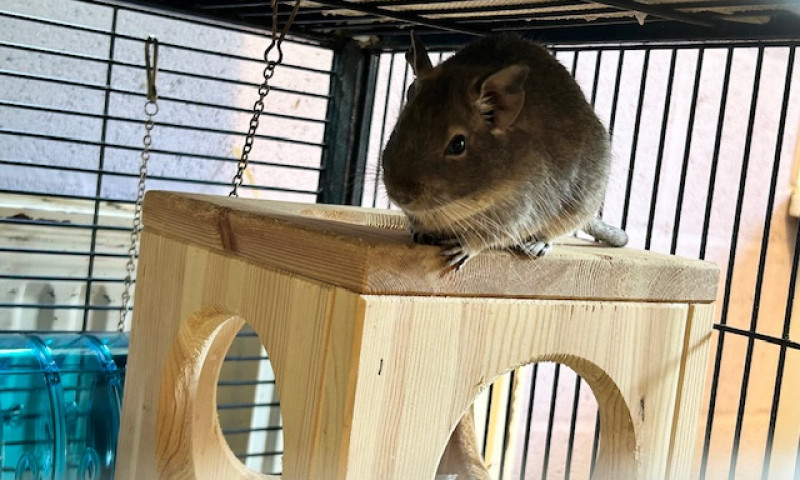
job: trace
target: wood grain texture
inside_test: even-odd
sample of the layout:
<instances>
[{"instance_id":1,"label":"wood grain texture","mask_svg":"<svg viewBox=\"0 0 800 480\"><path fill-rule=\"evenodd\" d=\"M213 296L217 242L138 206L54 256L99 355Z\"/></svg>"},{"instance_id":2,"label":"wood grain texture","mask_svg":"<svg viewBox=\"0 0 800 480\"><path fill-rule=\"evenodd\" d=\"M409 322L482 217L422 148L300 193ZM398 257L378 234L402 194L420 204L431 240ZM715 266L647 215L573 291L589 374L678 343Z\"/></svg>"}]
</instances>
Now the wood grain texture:
<instances>
[{"instance_id":1,"label":"wood grain texture","mask_svg":"<svg viewBox=\"0 0 800 480\"><path fill-rule=\"evenodd\" d=\"M535 361L556 361L569 366L588 381L599 403L603 435L595 479L665 479L667 465L673 461L669 456L674 411L688 305L528 300L436 298L368 297L356 400L353 430L365 433L352 439L352 449L360 454L351 458L351 469L361 472L361 478L430 478L451 430L474 397L498 375L517 366ZM374 367L383 361L383 373L376 376ZM426 443L420 442L419 431L425 431ZM375 458L386 459L379 464L371 461ZM379 433L388 426L391 434Z\"/></svg>"},{"instance_id":2,"label":"wood grain texture","mask_svg":"<svg viewBox=\"0 0 800 480\"><path fill-rule=\"evenodd\" d=\"M254 328L269 354L280 394L284 431L284 479L314 479L341 478L341 458L346 458L349 445L352 390L360 335L357 311L362 303L359 295L288 275L144 231L141 254L118 453L117 478L129 480L187 478L251 478L256 474L248 472L219 446L221 436L216 418L216 379L214 375L223 360L229 334L245 319Z\"/></svg>"},{"instance_id":3,"label":"wood grain texture","mask_svg":"<svg viewBox=\"0 0 800 480\"><path fill-rule=\"evenodd\" d=\"M366 294L410 295L491 296L529 298L711 302L715 300L719 271L713 264L630 249L616 249L574 240L556 247L551 255L538 260L524 259L507 252L494 251L482 253L459 272L441 275L442 262L437 247L414 245L405 229L405 218L397 212L349 207L297 204L155 191L147 193L144 209L144 224L148 230L238 257Z\"/></svg>"},{"instance_id":4,"label":"wood grain texture","mask_svg":"<svg viewBox=\"0 0 800 480\"><path fill-rule=\"evenodd\" d=\"M147 223L143 234L117 462L117 478L124 480L155 479L245 479L270 478L247 470L225 444L216 415L216 386L221 362L236 331L246 320L268 352L274 370L284 424L283 480L424 480L433 478L450 434L477 394L503 373L530 362L555 361L571 367L589 383L599 404L602 434L594 480L680 479L691 462L713 307L707 301L718 272L707 264L627 250L564 246L551 262L518 260L501 253L486 255L484 263L451 277L439 277L435 249L407 245L400 217L388 212L162 194L148 195ZM509 298L493 291L504 287L495 269L508 265L505 275L528 275L525 292ZM399 277L386 294L374 294L374 280L390 272ZM427 286L426 295L398 289L407 284ZM415 279L425 267L436 270L435 280Z\"/></svg>"},{"instance_id":5,"label":"wood grain texture","mask_svg":"<svg viewBox=\"0 0 800 480\"><path fill-rule=\"evenodd\" d=\"M677 400L674 405L675 411L672 432L673 440L670 453L670 458L683 458L688 461L672 463L666 477L671 480L680 480L691 478L691 464L702 406L701 401L704 389L704 383L709 355L709 351L714 315L714 305L691 305L688 320L687 318L684 351L681 362L679 388Z\"/></svg>"}]
</instances>

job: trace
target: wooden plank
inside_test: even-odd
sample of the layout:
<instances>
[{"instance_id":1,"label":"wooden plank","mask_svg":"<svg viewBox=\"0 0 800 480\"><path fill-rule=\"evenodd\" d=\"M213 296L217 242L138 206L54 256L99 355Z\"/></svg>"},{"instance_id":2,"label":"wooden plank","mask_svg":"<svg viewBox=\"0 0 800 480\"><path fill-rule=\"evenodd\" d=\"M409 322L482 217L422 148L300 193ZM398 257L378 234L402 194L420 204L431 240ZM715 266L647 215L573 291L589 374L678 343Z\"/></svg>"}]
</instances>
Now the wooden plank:
<instances>
[{"instance_id":1,"label":"wooden plank","mask_svg":"<svg viewBox=\"0 0 800 480\"><path fill-rule=\"evenodd\" d=\"M118 453L117 477L121 479L164 478L266 478L246 469L225 444L216 415L216 382L224 355L237 329L247 320L267 349L276 377L284 423L285 450L282 479L297 480L432 479L451 431L478 392L505 372L534 361L556 361L571 367L589 383L600 405L602 434L595 480L667 478L668 472L680 471L678 451L691 451L693 421L675 418L696 408L700 367L712 306L682 303L624 302L357 294L207 248L148 232L144 232Z\"/></svg>"},{"instance_id":2,"label":"wooden plank","mask_svg":"<svg viewBox=\"0 0 800 480\"><path fill-rule=\"evenodd\" d=\"M673 435L674 404L681 379L680 370L689 305L681 304L586 302L570 301L364 296L367 305L358 384L356 390L351 451L359 454L350 458L348 472L357 473L351 478L384 478L388 479L431 478L452 427L478 392L505 371L533 361L558 361L572 368L590 383L600 407L603 431L596 479L647 479L666 478ZM678 438L693 436L681 431Z\"/></svg>"},{"instance_id":3,"label":"wooden plank","mask_svg":"<svg viewBox=\"0 0 800 480\"><path fill-rule=\"evenodd\" d=\"M301 204L153 191L146 194L144 226L149 231L345 288L359 293L394 295L482 296L671 302L678 301L709 303L715 300L719 270L710 263L630 249L615 249L571 239L545 258L534 260L499 251L485 252L474 259L461 271L442 274L438 248L412 244L402 214L393 211Z\"/></svg>"},{"instance_id":4,"label":"wooden plank","mask_svg":"<svg viewBox=\"0 0 800 480\"><path fill-rule=\"evenodd\" d=\"M671 480L681 480L691 477L692 460L695 452L693 448L697 435L702 406L701 403L704 387L714 315L714 305L691 305L687 321L683 352L680 365L680 380L677 398L674 404L675 411L672 432L673 440L670 451L670 468L667 473L667 478Z\"/></svg>"},{"instance_id":5,"label":"wooden plank","mask_svg":"<svg viewBox=\"0 0 800 480\"><path fill-rule=\"evenodd\" d=\"M235 329L247 320L267 349L275 373L284 424L283 479L332 479L340 477L349 446L349 419L352 415L352 396L347 392L354 387L360 331L357 320L360 298L349 291L315 283L219 253L145 232L142 238L138 289L134 314L116 472L117 478L133 480L164 478L267 478L248 470L230 453L220 432L216 412L216 389L220 366Z\"/></svg>"}]
</instances>

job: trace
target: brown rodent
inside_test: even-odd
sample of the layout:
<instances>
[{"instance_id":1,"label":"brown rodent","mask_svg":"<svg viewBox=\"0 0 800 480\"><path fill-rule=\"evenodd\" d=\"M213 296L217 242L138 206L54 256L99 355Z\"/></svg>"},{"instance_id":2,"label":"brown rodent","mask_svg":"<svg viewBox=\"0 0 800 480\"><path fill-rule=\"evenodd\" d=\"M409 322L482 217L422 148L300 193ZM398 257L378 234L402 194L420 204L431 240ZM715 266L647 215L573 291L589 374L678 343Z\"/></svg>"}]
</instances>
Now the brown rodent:
<instances>
[{"instance_id":1,"label":"brown rodent","mask_svg":"<svg viewBox=\"0 0 800 480\"><path fill-rule=\"evenodd\" d=\"M420 39L412 33L412 48L407 57L417 77L408 92L408 99L383 153L383 175L389 198L407 213L415 241L443 245L448 267L460 268L465 262L487 248L514 248L532 256L543 256L551 250L550 243L557 237L581 229L608 245L623 246L628 242L625 232L596 219L605 192L610 164L609 136L571 75L545 48L510 34L479 39L434 68Z\"/></svg>"}]
</instances>

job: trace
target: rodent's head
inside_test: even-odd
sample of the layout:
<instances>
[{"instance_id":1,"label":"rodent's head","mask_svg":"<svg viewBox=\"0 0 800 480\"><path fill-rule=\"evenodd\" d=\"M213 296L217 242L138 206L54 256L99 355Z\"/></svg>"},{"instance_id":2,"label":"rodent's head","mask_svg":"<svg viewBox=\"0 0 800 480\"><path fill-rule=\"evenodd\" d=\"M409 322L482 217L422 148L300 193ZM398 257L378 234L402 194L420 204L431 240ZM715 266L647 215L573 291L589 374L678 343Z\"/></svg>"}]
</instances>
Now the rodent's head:
<instances>
[{"instance_id":1,"label":"rodent's head","mask_svg":"<svg viewBox=\"0 0 800 480\"><path fill-rule=\"evenodd\" d=\"M530 68L522 63L502 68L451 65L447 68L433 67L421 41L414 35L413 47L407 56L417 78L408 91L408 102L402 111L383 153L383 173L388 196L409 214L425 212L456 202L467 208L481 207L470 203L485 202L485 192L496 191L500 184L514 177L510 160L509 136L517 127L516 122L525 101L524 83Z\"/></svg>"}]
</instances>

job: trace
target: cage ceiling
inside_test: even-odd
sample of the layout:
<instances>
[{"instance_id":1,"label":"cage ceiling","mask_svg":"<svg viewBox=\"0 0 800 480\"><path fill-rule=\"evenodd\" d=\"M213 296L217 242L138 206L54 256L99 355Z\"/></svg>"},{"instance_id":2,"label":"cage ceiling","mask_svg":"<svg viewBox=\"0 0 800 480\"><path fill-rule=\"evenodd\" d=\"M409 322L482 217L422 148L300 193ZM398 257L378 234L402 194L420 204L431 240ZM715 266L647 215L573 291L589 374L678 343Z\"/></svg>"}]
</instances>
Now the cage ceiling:
<instances>
[{"instance_id":1,"label":"cage ceiling","mask_svg":"<svg viewBox=\"0 0 800 480\"><path fill-rule=\"evenodd\" d=\"M395 0L303 0L292 31L308 37L337 38L356 38L366 43L385 48L406 47L409 29L413 29L423 36L429 44L443 46L463 43L473 36L501 32L517 32L541 42L598 42L615 41L796 39L800 34L800 2L796 0L614 0L471 0L449 1ZM167 0L145 3L231 22L264 28L270 24L271 1ZM280 13L283 21L288 17L294 0L281 0Z\"/></svg>"}]
</instances>

